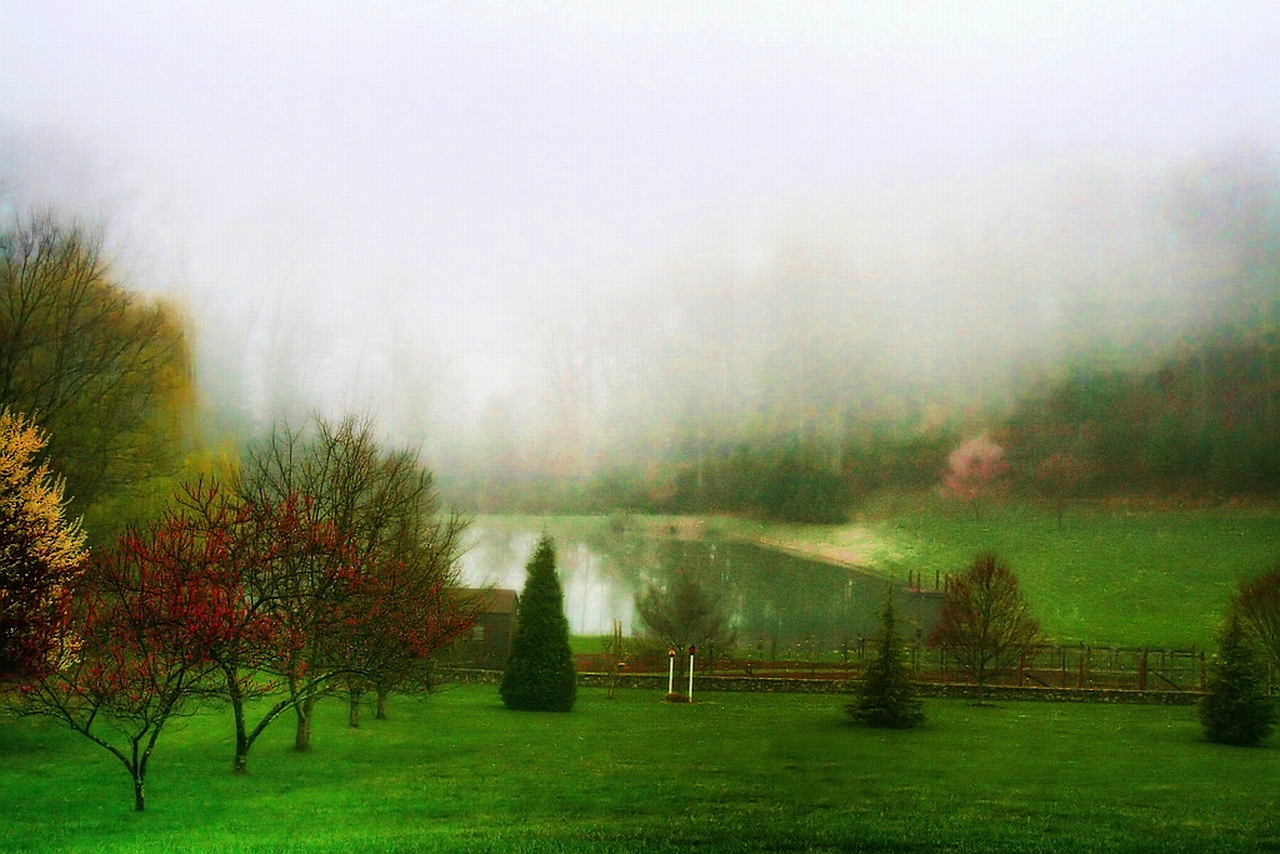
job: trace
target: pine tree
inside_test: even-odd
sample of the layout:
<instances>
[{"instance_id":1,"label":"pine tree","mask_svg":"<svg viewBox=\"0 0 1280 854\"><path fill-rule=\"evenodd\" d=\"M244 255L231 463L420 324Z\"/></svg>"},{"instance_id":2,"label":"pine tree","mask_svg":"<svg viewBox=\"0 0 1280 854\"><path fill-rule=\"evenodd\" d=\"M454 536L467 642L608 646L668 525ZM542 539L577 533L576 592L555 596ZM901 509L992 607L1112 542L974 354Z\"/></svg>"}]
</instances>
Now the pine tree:
<instances>
[{"instance_id":1,"label":"pine tree","mask_svg":"<svg viewBox=\"0 0 1280 854\"><path fill-rule=\"evenodd\" d=\"M903 639L896 626L897 618L890 591L882 613L883 627L875 638L876 655L857 682L855 689L857 699L846 707L846 711L855 722L868 726L906 729L914 727L924 722L923 704L917 694L915 684L901 653Z\"/></svg>"},{"instance_id":2,"label":"pine tree","mask_svg":"<svg viewBox=\"0 0 1280 854\"><path fill-rule=\"evenodd\" d=\"M1270 734L1276 717L1274 705L1268 695L1258 655L1237 612L1232 609L1220 639L1219 651L1210 667L1206 696L1201 699L1198 710L1205 737L1214 742L1238 746L1253 746Z\"/></svg>"},{"instance_id":3,"label":"pine tree","mask_svg":"<svg viewBox=\"0 0 1280 854\"><path fill-rule=\"evenodd\" d=\"M576 671L569 643L569 629L563 606L563 592L556 572L554 543L544 533L526 568L527 576L517 607L516 625L510 653L499 690L505 707L516 710L545 711L571 711L576 697Z\"/></svg>"}]
</instances>

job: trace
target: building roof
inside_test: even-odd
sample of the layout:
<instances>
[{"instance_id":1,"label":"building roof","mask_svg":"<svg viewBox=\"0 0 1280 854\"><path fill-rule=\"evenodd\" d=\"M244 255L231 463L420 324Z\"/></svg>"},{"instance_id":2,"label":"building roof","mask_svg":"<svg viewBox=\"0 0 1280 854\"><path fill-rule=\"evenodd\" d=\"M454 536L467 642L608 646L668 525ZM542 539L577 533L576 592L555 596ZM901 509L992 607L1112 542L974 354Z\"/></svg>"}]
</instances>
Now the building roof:
<instances>
[{"instance_id":1,"label":"building roof","mask_svg":"<svg viewBox=\"0 0 1280 854\"><path fill-rule=\"evenodd\" d=\"M481 613L515 614L518 595L516 590L496 588L463 588L459 592L465 595L474 595L482 598Z\"/></svg>"}]
</instances>

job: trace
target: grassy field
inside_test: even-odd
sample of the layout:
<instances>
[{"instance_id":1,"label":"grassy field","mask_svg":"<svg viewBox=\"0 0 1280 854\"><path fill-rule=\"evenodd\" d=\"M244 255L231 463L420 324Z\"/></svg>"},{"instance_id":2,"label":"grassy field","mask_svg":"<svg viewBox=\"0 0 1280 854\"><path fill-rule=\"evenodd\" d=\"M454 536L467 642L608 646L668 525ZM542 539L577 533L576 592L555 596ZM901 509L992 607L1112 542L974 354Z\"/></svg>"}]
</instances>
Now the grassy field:
<instances>
[{"instance_id":1,"label":"grassy field","mask_svg":"<svg viewBox=\"0 0 1280 854\"><path fill-rule=\"evenodd\" d=\"M221 712L195 717L162 739L151 768L148 812L134 814L127 775L106 753L75 735L32 719L0 721L0 848L6 851L687 851L1280 852L1280 735L1249 751L1203 743L1191 708L1018 703L979 708L955 701L928 702L929 723L915 732L881 732L846 725L838 696L705 694L692 706L665 705L657 692L623 692L616 701L585 688L573 714L507 713L492 686L469 686L418 701L397 700L391 720L347 730L341 703L321 704L312 754L291 753L287 726L268 733L255 749L248 776L230 775L229 723Z\"/></svg>"},{"instance_id":2,"label":"grassy field","mask_svg":"<svg viewBox=\"0 0 1280 854\"><path fill-rule=\"evenodd\" d=\"M866 526L885 546L890 570L905 575L906 569L918 570L931 585L936 574L963 569L980 551L995 550L1017 574L1029 602L1050 636L1063 641L1165 648L1212 647L1226 603L1239 578L1255 575L1280 564L1280 511L1269 509L1146 509L1082 506L1068 510L1060 527L1055 513L1019 505L986 509L980 518L941 503L867 519Z\"/></svg>"}]
</instances>

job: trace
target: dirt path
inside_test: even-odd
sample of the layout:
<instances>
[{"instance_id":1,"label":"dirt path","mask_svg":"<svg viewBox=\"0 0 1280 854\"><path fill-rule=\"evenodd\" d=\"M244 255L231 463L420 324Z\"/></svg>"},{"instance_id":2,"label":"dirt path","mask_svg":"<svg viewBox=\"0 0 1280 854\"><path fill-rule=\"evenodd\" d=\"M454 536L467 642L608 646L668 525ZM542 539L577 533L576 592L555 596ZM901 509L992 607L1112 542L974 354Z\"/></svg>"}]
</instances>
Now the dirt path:
<instances>
[{"instance_id":1,"label":"dirt path","mask_svg":"<svg viewBox=\"0 0 1280 854\"><path fill-rule=\"evenodd\" d=\"M850 530L850 533L859 535L848 542L834 543L794 540L763 536L750 540L761 546L797 556L832 564L866 571L876 569L876 562L873 557L877 544L875 538L868 532L863 529Z\"/></svg>"},{"instance_id":2,"label":"dirt path","mask_svg":"<svg viewBox=\"0 0 1280 854\"><path fill-rule=\"evenodd\" d=\"M733 528L720 534L729 538L803 558L877 574L881 571L881 563L891 551L890 547L866 527L855 525L836 528L822 526L815 529L815 538L809 539L797 535L786 526L773 526L765 524L752 531L751 527ZM651 527L652 533L689 540L700 540L707 537L709 529L717 527L714 520L691 516L664 519Z\"/></svg>"}]
</instances>

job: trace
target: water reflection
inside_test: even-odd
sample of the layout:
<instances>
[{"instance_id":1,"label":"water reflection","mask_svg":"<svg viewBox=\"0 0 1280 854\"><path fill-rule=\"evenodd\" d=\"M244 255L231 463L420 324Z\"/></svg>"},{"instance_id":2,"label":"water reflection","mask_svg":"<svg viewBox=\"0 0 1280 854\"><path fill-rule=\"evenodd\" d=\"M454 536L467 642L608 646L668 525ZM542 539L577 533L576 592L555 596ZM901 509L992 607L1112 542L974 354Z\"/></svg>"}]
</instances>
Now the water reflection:
<instances>
[{"instance_id":1,"label":"water reflection","mask_svg":"<svg viewBox=\"0 0 1280 854\"><path fill-rule=\"evenodd\" d=\"M611 632L613 620L622 620L624 634L631 634L634 617L633 586L619 575L620 565L582 543L556 539L557 568L565 595L565 608L572 633L586 635L603 635ZM461 560L462 579L467 586L491 586L521 590L525 580L525 566L533 553L541 533L529 530L510 530L495 526L473 525L468 532L469 549Z\"/></svg>"},{"instance_id":2,"label":"water reflection","mask_svg":"<svg viewBox=\"0 0 1280 854\"><path fill-rule=\"evenodd\" d=\"M706 589L716 592L737 635L739 647L769 653L786 646L833 650L875 631L887 582L872 575L736 541L696 540L618 532L614 535L595 536L590 543L557 537L558 568L566 597L566 613L574 634L608 634L614 620L620 620L627 635L643 631L635 615L634 596L648 581L662 582L677 569L691 574ZM479 523L469 530L470 548L462 560L462 577L469 586L491 585L519 590L524 585L525 567L540 533Z\"/></svg>"}]
</instances>

